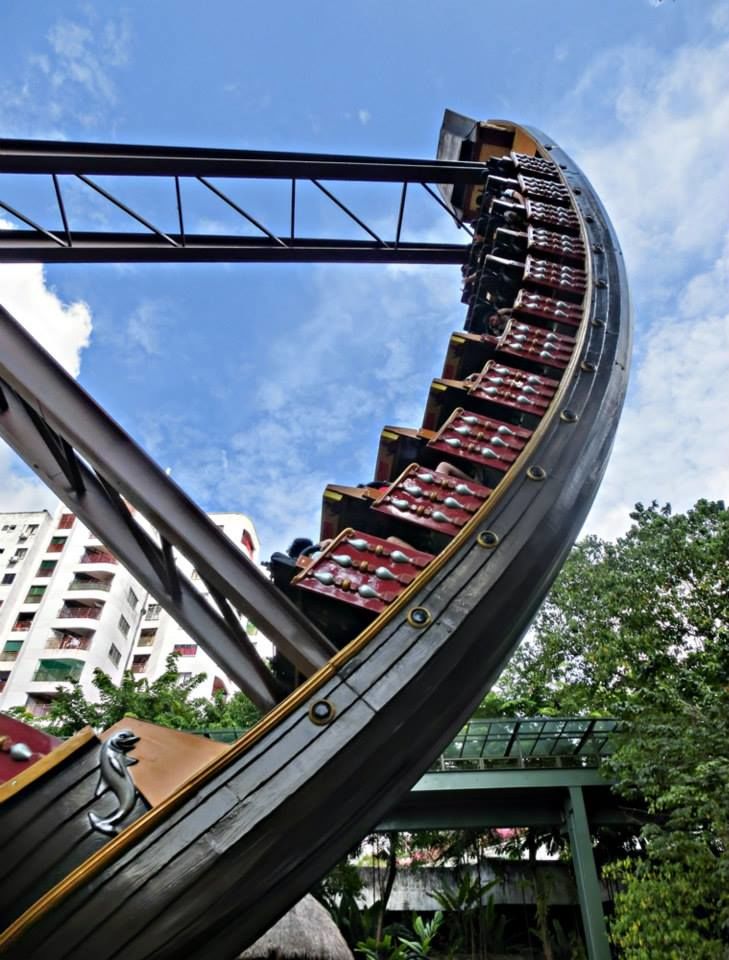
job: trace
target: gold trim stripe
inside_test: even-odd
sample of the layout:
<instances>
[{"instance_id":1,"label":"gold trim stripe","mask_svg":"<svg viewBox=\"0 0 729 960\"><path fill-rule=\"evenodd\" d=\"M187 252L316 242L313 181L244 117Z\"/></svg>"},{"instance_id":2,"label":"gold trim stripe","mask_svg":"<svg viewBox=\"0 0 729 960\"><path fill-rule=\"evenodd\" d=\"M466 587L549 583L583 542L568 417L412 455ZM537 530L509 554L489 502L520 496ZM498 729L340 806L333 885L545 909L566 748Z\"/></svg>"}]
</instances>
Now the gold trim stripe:
<instances>
[{"instance_id":1,"label":"gold trim stripe","mask_svg":"<svg viewBox=\"0 0 729 960\"><path fill-rule=\"evenodd\" d=\"M91 727L87 726L34 763L23 770L14 778L0 785L0 804L14 796L30 784L42 777L55 768L97 736Z\"/></svg>"}]
</instances>

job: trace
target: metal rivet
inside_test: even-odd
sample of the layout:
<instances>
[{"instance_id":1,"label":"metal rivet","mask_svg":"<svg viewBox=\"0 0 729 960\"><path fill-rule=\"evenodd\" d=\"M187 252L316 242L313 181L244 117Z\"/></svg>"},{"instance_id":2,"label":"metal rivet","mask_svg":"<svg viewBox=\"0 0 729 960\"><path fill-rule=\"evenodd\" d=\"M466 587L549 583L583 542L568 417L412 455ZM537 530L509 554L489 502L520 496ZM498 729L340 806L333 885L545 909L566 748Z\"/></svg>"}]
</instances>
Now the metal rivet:
<instances>
[{"instance_id":1,"label":"metal rivet","mask_svg":"<svg viewBox=\"0 0 729 960\"><path fill-rule=\"evenodd\" d=\"M580 195L583 193L582 192L581 188L577 187L576 187L574 188L573 189L573 193L576 195Z\"/></svg>"},{"instance_id":2,"label":"metal rivet","mask_svg":"<svg viewBox=\"0 0 729 960\"><path fill-rule=\"evenodd\" d=\"M545 144L545 149L550 150L554 149L553 148L553 145L551 144Z\"/></svg>"},{"instance_id":3,"label":"metal rivet","mask_svg":"<svg viewBox=\"0 0 729 960\"><path fill-rule=\"evenodd\" d=\"M537 481L541 481L545 479L547 475L545 470L540 466L536 465L528 468L527 473L528 478Z\"/></svg>"},{"instance_id":4,"label":"metal rivet","mask_svg":"<svg viewBox=\"0 0 729 960\"><path fill-rule=\"evenodd\" d=\"M601 328L605 326L605 321L601 318L596 317L592 319L591 323L593 327Z\"/></svg>"},{"instance_id":5,"label":"metal rivet","mask_svg":"<svg viewBox=\"0 0 729 960\"><path fill-rule=\"evenodd\" d=\"M407 614L407 620L410 625L419 628L424 628L432 622L432 618L430 613L425 607L415 607Z\"/></svg>"},{"instance_id":6,"label":"metal rivet","mask_svg":"<svg viewBox=\"0 0 729 960\"><path fill-rule=\"evenodd\" d=\"M563 164L559 164L560 169L565 170L567 169L567 165L562 163Z\"/></svg>"},{"instance_id":7,"label":"metal rivet","mask_svg":"<svg viewBox=\"0 0 729 960\"><path fill-rule=\"evenodd\" d=\"M571 423L575 423L578 419L578 415L572 410L567 408L561 411L560 417L564 422Z\"/></svg>"},{"instance_id":8,"label":"metal rivet","mask_svg":"<svg viewBox=\"0 0 729 960\"><path fill-rule=\"evenodd\" d=\"M595 243L592 248L594 253L600 254L604 253L604 246L599 243Z\"/></svg>"},{"instance_id":9,"label":"metal rivet","mask_svg":"<svg viewBox=\"0 0 729 960\"><path fill-rule=\"evenodd\" d=\"M498 545L499 541L498 535L494 532L490 530L480 531L477 537L477 541L478 545L486 549L491 549Z\"/></svg>"},{"instance_id":10,"label":"metal rivet","mask_svg":"<svg viewBox=\"0 0 729 960\"><path fill-rule=\"evenodd\" d=\"M585 221L590 224L594 223L595 219L593 215L589 214L585 216Z\"/></svg>"},{"instance_id":11,"label":"metal rivet","mask_svg":"<svg viewBox=\"0 0 729 960\"><path fill-rule=\"evenodd\" d=\"M597 287L601 289L607 288L608 284L607 280L603 278L600 278L595 281L596 288Z\"/></svg>"},{"instance_id":12,"label":"metal rivet","mask_svg":"<svg viewBox=\"0 0 729 960\"><path fill-rule=\"evenodd\" d=\"M323 699L315 702L311 705L308 714L310 720L317 725L326 725L332 721L336 714L336 708L329 700Z\"/></svg>"},{"instance_id":13,"label":"metal rivet","mask_svg":"<svg viewBox=\"0 0 729 960\"><path fill-rule=\"evenodd\" d=\"M586 372L594 372L596 368L594 363L588 360L583 360L580 365L582 370Z\"/></svg>"}]
</instances>

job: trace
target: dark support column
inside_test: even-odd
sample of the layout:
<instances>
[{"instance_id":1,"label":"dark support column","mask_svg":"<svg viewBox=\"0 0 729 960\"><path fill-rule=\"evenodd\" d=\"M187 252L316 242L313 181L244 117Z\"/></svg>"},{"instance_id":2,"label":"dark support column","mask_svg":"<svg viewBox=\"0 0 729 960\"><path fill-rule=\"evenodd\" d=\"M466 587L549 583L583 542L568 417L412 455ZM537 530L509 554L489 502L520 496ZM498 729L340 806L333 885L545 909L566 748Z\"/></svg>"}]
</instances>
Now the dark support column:
<instances>
[{"instance_id":1,"label":"dark support column","mask_svg":"<svg viewBox=\"0 0 729 960\"><path fill-rule=\"evenodd\" d=\"M602 904L601 890L593 853L590 831L581 787L570 786L565 803L565 814L583 923L587 944L588 960L610 960L611 955Z\"/></svg>"}]
</instances>

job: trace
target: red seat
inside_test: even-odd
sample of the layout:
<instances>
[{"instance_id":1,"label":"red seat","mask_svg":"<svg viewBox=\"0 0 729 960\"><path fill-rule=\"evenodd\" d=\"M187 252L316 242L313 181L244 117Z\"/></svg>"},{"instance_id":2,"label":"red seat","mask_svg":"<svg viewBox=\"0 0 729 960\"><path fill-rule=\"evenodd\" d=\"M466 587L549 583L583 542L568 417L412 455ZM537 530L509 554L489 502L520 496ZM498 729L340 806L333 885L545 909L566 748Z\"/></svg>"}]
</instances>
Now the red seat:
<instances>
[{"instance_id":1,"label":"red seat","mask_svg":"<svg viewBox=\"0 0 729 960\"><path fill-rule=\"evenodd\" d=\"M573 327L579 326L583 317L583 307L563 300L551 297L545 294L521 289L515 300L512 316L529 320L533 318L546 320Z\"/></svg>"},{"instance_id":2,"label":"red seat","mask_svg":"<svg viewBox=\"0 0 729 960\"><path fill-rule=\"evenodd\" d=\"M430 554L399 545L347 527L320 556L293 579L292 584L306 591L330 598L378 615L389 606L433 558Z\"/></svg>"},{"instance_id":3,"label":"red seat","mask_svg":"<svg viewBox=\"0 0 729 960\"><path fill-rule=\"evenodd\" d=\"M428 444L428 448L458 458L504 473L517 457L533 432L525 428L471 412L462 408L457 408L448 418L435 437Z\"/></svg>"},{"instance_id":4,"label":"red seat","mask_svg":"<svg viewBox=\"0 0 729 960\"><path fill-rule=\"evenodd\" d=\"M528 222L538 226L569 232L579 233L579 218L573 209L536 201L527 198L525 202Z\"/></svg>"},{"instance_id":5,"label":"red seat","mask_svg":"<svg viewBox=\"0 0 729 960\"><path fill-rule=\"evenodd\" d=\"M444 475L413 463L375 503L372 509L449 536L455 536L484 503L492 491L489 487Z\"/></svg>"}]
</instances>

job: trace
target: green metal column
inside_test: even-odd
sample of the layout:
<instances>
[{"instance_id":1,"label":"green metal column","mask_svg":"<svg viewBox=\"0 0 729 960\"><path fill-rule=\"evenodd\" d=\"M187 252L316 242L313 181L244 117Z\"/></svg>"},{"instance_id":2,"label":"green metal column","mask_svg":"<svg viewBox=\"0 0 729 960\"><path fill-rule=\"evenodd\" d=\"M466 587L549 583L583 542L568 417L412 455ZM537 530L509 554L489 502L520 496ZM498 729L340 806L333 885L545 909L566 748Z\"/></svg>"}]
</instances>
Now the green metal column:
<instances>
[{"instance_id":1,"label":"green metal column","mask_svg":"<svg viewBox=\"0 0 729 960\"><path fill-rule=\"evenodd\" d=\"M588 960L610 960L611 954L602 904L601 890L594 858L590 831L581 787L570 786L565 803L565 814L583 923L587 944Z\"/></svg>"}]
</instances>

